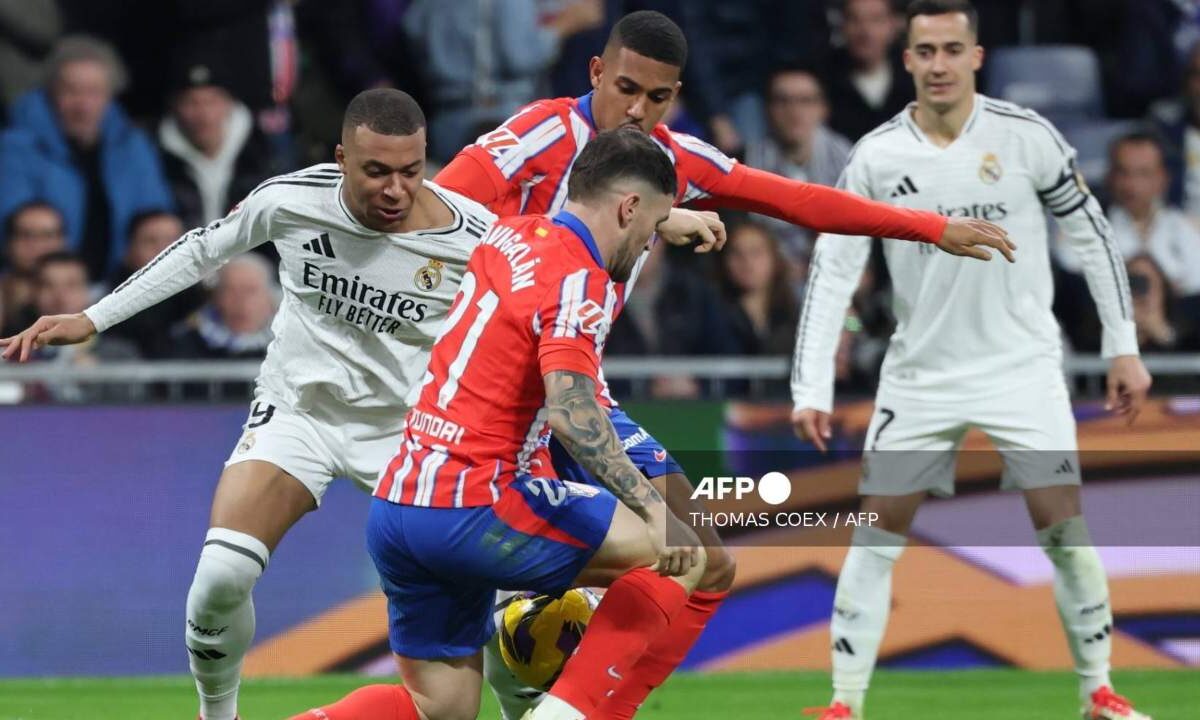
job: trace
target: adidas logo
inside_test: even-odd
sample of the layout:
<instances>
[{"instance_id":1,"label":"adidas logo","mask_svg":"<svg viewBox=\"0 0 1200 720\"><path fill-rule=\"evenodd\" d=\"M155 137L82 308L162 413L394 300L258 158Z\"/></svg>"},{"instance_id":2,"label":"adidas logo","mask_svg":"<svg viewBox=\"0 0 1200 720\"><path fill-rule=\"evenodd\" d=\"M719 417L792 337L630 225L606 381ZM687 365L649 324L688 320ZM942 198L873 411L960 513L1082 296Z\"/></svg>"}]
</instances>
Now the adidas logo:
<instances>
[{"instance_id":1,"label":"adidas logo","mask_svg":"<svg viewBox=\"0 0 1200 720\"><path fill-rule=\"evenodd\" d=\"M919 192L917 188L910 177L906 175L890 195L892 198L900 196L904 196L912 194L916 194Z\"/></svg>"},{"instance_id":2,"label":"adidas logo","mask_svg":"<svg viewBox=\"0 0 1200 720\"><path fill-rule=\"evenodd\" d=\"M849 655L856 655L852 647L846 638L841 638L833 646L834 650L845 653Z\"/></svg>"},{"instance_id":3,"label":"adidas logo","mask_svg":"<svg viewBox=\"0 0 1200 720\"><path fill-rule=\"evenodd\" d=\"M1065 474L1074 474L1074 469L1068 458L1068 460L1063 461L1054 471L1054 475Z\"/></svg>"},{"instance_id":4,"label":"adidas logo","mask_svg":"<svg viewBox=\"0 0 1200 720\"><path fill-rule=\"evenodd\" d=\"M320 236L302 245L303 248L311 252L330 258L337 258L335 256L327 233L322 233Z\"/></svg>"}]
</instances>

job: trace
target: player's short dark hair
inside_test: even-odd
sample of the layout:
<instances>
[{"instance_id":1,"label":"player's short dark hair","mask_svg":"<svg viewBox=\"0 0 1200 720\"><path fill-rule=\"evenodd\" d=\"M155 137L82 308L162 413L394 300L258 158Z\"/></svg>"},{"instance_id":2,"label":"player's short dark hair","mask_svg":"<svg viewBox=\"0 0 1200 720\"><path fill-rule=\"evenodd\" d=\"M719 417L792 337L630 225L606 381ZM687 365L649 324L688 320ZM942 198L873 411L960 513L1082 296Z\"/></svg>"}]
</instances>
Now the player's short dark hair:
<instances>
[{"instance_id":1,"label":"player's short dark hair","mask_svg":"<svg viewBox=\"0 0 1200 720\"><path fill-rule=\"evenodd\" d=\"M48 210L58 217L61 226L65 226L65 221L60 210L48 201L38 199L23 202L15 208L4 218L4 238L6 242L11 240L15 235L17 229L18 217L31 210L40 209Z\"/></svg>"},{"instance_id":2,"label":"player's short dark hair","mask_svg":"<svg viewBox=\"0 0 1200 720\"><path fill-rule=\"evenodd\" d=\"M626 48L642 56L680 68L685 67L688 51L688 44L683 32L677 24L665 15L656 11L644 10L630 13L622 17L613 27L606 44L606 48Z\"/></svg>"},{"instance_id":3,"label":"player's short dark hair","mask_svg":"<svg viewBox=\"0 0 1200 720\"><path fill-rule=\"evenodd\" d=\"M164 208L152 208L140 211L136 213L131 217L126 226L126 237L131 240L137 233L143 224L151 220L161 217L169 217L178 219L177 215L169 210Z\"/></svg>"},{"instance_id":4,"label":"player's short dark hair","mask_svg":"<svg viewBox=\"0 0 1200 720\"><path fill-rule=\"evenodd\" d=\"M906 32L910 32L913 19L918 16L929 16L961 13L966 15L970 32L974 35L978 34L979 21L978 12L969 0L911 0L906 9Z\"/></svg>"},{"instance_id":5,"label":"player's short dark hair","mask_svg":"<svg viewBox=\"0 0 1200 720\"><path fill-rule=\"evenodd\" d=\"M426 126L425 116L419 105L409 94L395 88L376 88L362 91L351 100L345 111L342 127L343 132L362 126L376 133L392 136L410 136Z\"/></svg>"},{"instance_id":6,"label":"player's short dark hair","mask_svg":"<svg viewBox=\"0 0 1200 720\"><path fill-rule=\"evenodd\" d=\"M43 271L48 267L59 264L76 265L80 267L83 271L85 278L89 277L88 265L81 255L71 251L64 250L50 253L40 258L37 263L35 272L35 276L40 277Z\"/></svg>"},{"instance_id":7,"label":"player's short dark hair","mask_svg":"<svg viewBox=\"0 0 1200 720\"><path fill-rule=\"evenodd\" d=\"M1167 154L1166 146L1162 139L1156 132L1142 128L1138 128L1122 134L1111 141L1108 149L1110 166L1115 164L1117 152L1123 145L1143 143L1152 145L1157 150L1161 162L1165 165Z\"/></svg>"},{"instance_id":8,"label":"player's short dark hair","mask_svg":"<svg viewBox=\"0 0 1200 720\"><path fill-rule=\"evenodd\" d=\"M667 154L648 136L634 128L627 127L600 133L588 143L572 167L568 184L568 198L575 201L585 201L609 189L619 181L632 179L641 181L663 194L675 195L677 188L675 169Z\"/></svg>"}]
</instances>

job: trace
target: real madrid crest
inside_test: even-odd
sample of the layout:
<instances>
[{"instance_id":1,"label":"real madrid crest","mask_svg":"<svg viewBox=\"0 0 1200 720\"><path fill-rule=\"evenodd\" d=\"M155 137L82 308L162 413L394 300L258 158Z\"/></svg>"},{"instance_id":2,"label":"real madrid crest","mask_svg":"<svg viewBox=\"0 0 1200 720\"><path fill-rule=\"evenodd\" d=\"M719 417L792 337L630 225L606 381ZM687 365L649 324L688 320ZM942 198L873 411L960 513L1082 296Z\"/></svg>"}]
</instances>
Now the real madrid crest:
<instances>
[{"instance_id":1,"label":"real madrid crest","mask_svg":"<svg viewBox=\"0 0 1200 720\"><path fill-rule=\"evenodd\" d=\"M419 268L414 277L414 283L420 289L426 291L431 291L437 288L440 284L442 280L442 270L443 264L439 261L431 259L428 264Z\"/></svg>"},{"instance_id":2,"label":"real madrid crest","mask_svg":"<svg viewBox=\"0 0 1200 720\"><path fill-rule=\"evenodd\" d=\"M254 446L256 439L254 431L248 431L243 436L237 447L238 454L247 452Z\"/></svg>"},{"instance_id":3,"label":"real madrid crest","mask_svg":"<svg viewBox=\"0 0 1200 720\"><path fill-rule=\"evenodd\" d=\"M989 153L984 154L979 171L979 176L982 182L986 184L993 184L999 181L1002 176L1003 170L997 157L994 153Z\"/></svg>"}]
</instances>

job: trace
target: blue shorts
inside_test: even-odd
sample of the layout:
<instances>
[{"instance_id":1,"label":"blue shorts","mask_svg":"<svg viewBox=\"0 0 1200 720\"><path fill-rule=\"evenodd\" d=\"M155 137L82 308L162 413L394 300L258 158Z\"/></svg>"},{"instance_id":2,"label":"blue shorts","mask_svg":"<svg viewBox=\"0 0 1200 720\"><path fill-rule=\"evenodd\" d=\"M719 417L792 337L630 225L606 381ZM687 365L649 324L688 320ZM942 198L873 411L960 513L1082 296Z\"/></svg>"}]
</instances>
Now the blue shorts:
<instances>
[{"instance_id":1,"label":"blue shorts","mask_svg":"<svg viewBox=\"0 0 1200 720\"><path fill-rule=\"evenodd\" d=\"M609 411L609 416L627 455L636 467L648 478L654 478L673 473L684 474L684 470L658 441L632 419L620 407L612 407ZM557 475L564 479L594 485L601 485L550 435L549 449L553 466Z\"/></svg>"},{"instance_id":2,"label":"blue shorts","mask_svg":"<svg viewBox=\"0 0 1200 720\"><path fill-rule=\"evenodd\" d=\"M495 631L492 609L496 589L529 590L556 596L565 592L599 549L609 529L618 500L606 489L553 479L521 476L503 490L495 505L469 508L434 508L396 504L374 497L367 524L367 547L379 573L388 604L390 649L409 658L428 659L469 656L485 645Z\"/></svg>"}]
</instances>

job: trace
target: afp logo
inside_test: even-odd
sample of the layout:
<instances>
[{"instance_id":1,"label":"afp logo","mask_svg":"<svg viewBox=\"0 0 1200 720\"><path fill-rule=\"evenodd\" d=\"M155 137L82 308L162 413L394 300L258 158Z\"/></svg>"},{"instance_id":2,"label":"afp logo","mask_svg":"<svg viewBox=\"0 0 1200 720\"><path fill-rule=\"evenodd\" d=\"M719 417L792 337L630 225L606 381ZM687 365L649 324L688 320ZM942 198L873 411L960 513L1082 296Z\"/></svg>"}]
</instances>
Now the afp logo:
<instances>
[{"instance_id":1,"label":"afp logo","mask_svg":"<svg viewBox=\"0 0 1200 720\"><path fill-rule=\"evenodd\" d=\"M792 490L789 478L781 472L773 471L765 474L757 480L743 476L705 476L692 492L691 499L723 500L731 498L738 500L755 493L765 502L771 505L780 505L788 500Z\"/></svg>"}]
</instances>

